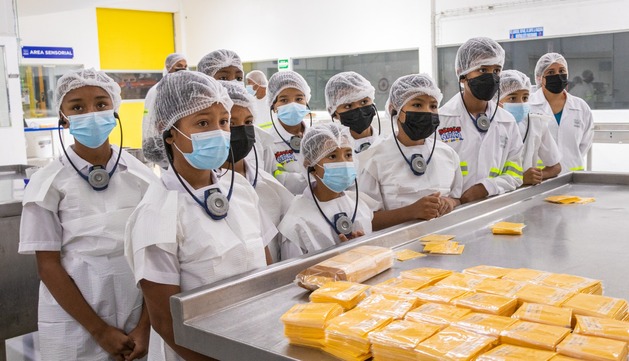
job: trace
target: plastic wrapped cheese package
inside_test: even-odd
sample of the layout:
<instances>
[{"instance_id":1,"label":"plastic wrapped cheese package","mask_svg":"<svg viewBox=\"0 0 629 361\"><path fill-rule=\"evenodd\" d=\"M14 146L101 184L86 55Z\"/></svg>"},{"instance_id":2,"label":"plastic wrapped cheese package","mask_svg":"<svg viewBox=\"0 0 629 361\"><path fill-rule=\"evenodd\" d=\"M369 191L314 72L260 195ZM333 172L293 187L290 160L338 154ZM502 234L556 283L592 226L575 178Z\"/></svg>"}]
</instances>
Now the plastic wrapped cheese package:
<instances>
[{"instance_id":1,"label":"plastic wrapped cheese package","mask_svg":"<svg viewBox=\"0 0 629 361\"><path fill-rule=\"evenodd\" d=\"M527 284L526 282L521 282L504 279L487 278L481 281L476 287L476 291L479 292L494 294L503 296L508 297L515 297L517 291Z\"/></svg>"},{"instance_id":2,"label":"plastic wrapped cheese package","mask_svg":"<svg viewBox=\"0 0 629 361\"><path fill-rule=\"evenodd\" d=\"M595 336L623 341L629 343L629 322L611 319L585 316L578 316L576 318L576 325L574 329L574 333L592 336Z\"/></svg>"},{"instance_id":3,"label":"plastic wrapped cheese package","mask_svg":"<svg viewBox=\"0 0 629 361\"><path fill-rule=\"evenodd\" d=\"M526 227L524 223L502 222L498 222L491 227L492 233L496 235L519 235L523 234L523 228Z\"/></svg>"},{"instance_id":4,"label":"plastic wrapped cheese package","mask_svg":"<svg viewBox=\"0 0 629 361\"><path fill-rule=\"evenodd\" d=\"M580 359L596 361L627 361L627 344L622 341L606 339L599 337L587 336L576 334L571 334L562 342L557 347L557 352L564 355Z\"/></svg>"},{"instance_id":5,"label":"plastic wrapped cheese package","mask_svg":"<svg viewBox=\"0 0 629 361\"><path fill-rule=\"evenodd\" d=\"M450 303L454 299L468 293L468 291L461 289L444 287L434 286L430 286L418 290L411 294L415 296L419 299L419 301L424 303L428 302L445 303Z\"/></svg>"},{"instance_id":6,"label":"plastic wrapped cheese package","mask_svg":"<svg viewBox=\"0 0 629 361\"><path fill-rule=\"evenodd\" d=\"M520 305L525 302L532 303L545 304L555 306L560 306L571 297L574 295L574 292L568 290L536 284L527 284L515 293L517 298L518 298Z\"/></svg>"},{"instance_id":7,"label":"plastic wrapped cheese package","mask_svg":"<svg viewBox=\"0 0 629 361\"><path fill-rule=\"evenodd\" d=\"M438 332L441 328L432 324L412 322L403 320L394 321L378 331L371 332L368 337L372 345L373 361L385 360L414 361L418 358L415 348L419 343Z\"/></svg>"},{"instance_id":8,"label":"plastic wrapped cheese package","mask_svg":"<svg viewBox=\"0 0 629 361\"><path fill-rule=\"evenodd\" d=\"M502 316L510 316L514 313L517 306L517 299L486 293L472 293L463 295L451 301L456 307L468 308L478 312Z\"/></svg>"},{"instance_id":9,"label":"plastic wrapped cheese package","mask_svg":"<svg viewBox=\"0 0 629 361\"><path fill-rule=\"evenodd\" d=\"M368 338L368 333L381 329L391 322L392 318L381 314L368 312L360 309L356 309L347 312L330 320L325 331L325 345L323 350L336 356L344 360L365 360L371 357L370 348L371 344Z\"/></svg>"},{"instance_id":10,"label":"plastic wrapped cheese package","mask_svg":"<svg viewBox=\"0 0 629 361\"><path fill-rule=\"evenodd\" d=\"M423 322L436 325L442 327L442 328L448 326L452 323L457 321L471 312L469 309L459 308L449 305L434 303L427 303L407 313L405 319L410 321L419 322Z\"/></svg>"},{"instance_id":11,"label":"plastic wrapped cheese package","mask_svg":"<svg viewBox=\"0 0 629 361\"><path fill-rule=\"evenodd\" d=\"M511 317L525 321L534 322L551 325L570 328L572 324L572 310L568 308L564 308L555 306L546 305L524 302Z\"/></svg>"},{"instance_id":12,"label":"plastic wrapped cheese package","mask_svg":"<svg viewBox=\"0 0 629 361\"><path fill-rule=\"evenodd\" d=\"M552 274L540 281L540 284L560 288L567 289L575 292L582 293L602 295L603 289L601 280L597 280L573 275L563 274Z\"/></svg>"},{"instance_id":13,"label":"plastic wrapped cheese package","mask_svg":"<svg viewBox=\"0 0 629 361\"><path fill-rule=\"evenodd\" d=\"M484 265L477 266L471 267L463 270L462 273L475 275L492 278L500 278L513 270L513 269L494 266Z\"/></svg>"},{"instance_id":14,"label":"plastic wrapped cheese package","mask_svg":"<svg viewBox=\"0 0 629 361\"><path fill-rule=\"evenodd\" d=\"M503 279L507 279L520 282L523 281L534 283L538 283L547 277L551 275L551 273L532 269L524 268L516 269L511 271L502 277Z\"/></svg>"},{"instance_id":15,"label":"plastic wrapped cheese package","mask_svg":"<svg viewBox=\"0 0 629 361\"><path fill-rule=\"evenodd\" d=\"M491 350L483 354L476 359L478 361L550 361L556 354L555 352L530 348L506 344L502 344Z\"/></svg>"},{"instance_id":16,"label":"plastic wrapped cheese package","mask_svg":"<svg viewBox=\"0 0 629 361\"><path fill-rule=\"evenodd\" d=\"M322 347L324 342L325 334L324 330L328 322L335 317L343 313L343 308L335 303L307 303L305 304L296 304L283 315L281 319L285 327L285 334L291 344L315 347Z\"/></svg>"},{"instance_id":17,"label":"plastic wrapped cheese package","mask_svg":"<svg viewBox=\"0 0 629 361\"><path fill-rule=\"evenodd\" d=\"M343 307L346 310L352 309L361 301L366 297L366 292L369 286L352 282L342 281L337 281L335 282L329 282L322 287L311 293L310 298L311 302L326 303L336 303Z\"/></svg>"},{"instance_id":18,"label":"plastic wrapped cheese package","mask_svg":"<svg viewBox=\"0 0 629 361\"><path fill-rule=\"evenodd\" d=\"M451 270L448 270L436 268L423 267L410 270L403 271L399 274L401 278L417 280L418 281L425 281L429 284L433 284L446 277L453 273Z\"/></svg>"},{"instance_id":19,"label":"plastic wrapped cheese package","mask_svg":"<svg viewBox=\"0 0 629 361\"><path fill-rule=\"evenodd\" d=\"M299 273L296 277L296 283L300 286L310 290L314 290L320 287L327 282L338 281L362 282L392 267L393 263L394 255L392 250L388 248L375 246L360 246L321 262Z\"/></svg>"},{"instance_id":20,"label":"plastic wrapped cheese package","mask_svg":"<svg viewBox=\"0 0 629 361\"><path fill-rule=\"evenodd\" d=\"M590 316L608 318L619 320L623 320L627 314L628 306L627 301L623 299L597 295L578 293L563 303L562 307L572 308L573 314L578 315Z\"/></svg>"},{"instance_id":21,"label":"plastic wrapped cheese package","mask_svg":"<svg viewBox=\"0 0 629 361\"><path fill-rule=\"evenodd\" d=\"M370 290L371 293L379 293L402 294L408 294L413 292L425 286L430 282L410 279L398 278L393 278L372 286Z\"/></svg>"},{"instance_id":22,"label":"plastic wrapped cheese package","mask_svg":"<svg viewBox=\"0 0 629 361\"><path fill-rule=\"evenodd\" d=\"M518 321L509 317L473 312L468 314L452 324L453 326L488 336L499 337L502 331L503 331Z\"/></svg>"},{"instance_id":23,"label":"plastic wrapped cheese package","mask_svg":"<svg viewBox=\"0 0 629 361\"><path fill-rule=\"evenodd\" d=\"M524 321L518 321L502 332L500 339L502 343L512 344L518 346L528 347L554 351L556 346L570 333L570 329L562 327L546 325Z\"/></svg>"},{"instance_id":24,"label":"plastic wrapped cheese package","mask_svg":"<svg viewBox=\"0 0 629 361\"><path fill-rule=\"evenodd\" d=\"M408 312L416 307L418 301L416 297L409 295L399 294L399 295L383 293L385 294L372 294L360 302L356 307L356 309L361 309L365 311L378 313L389 316L395 319L403 319Z\"/></svg>"},{"instance_id":25,"label":"plastic wrapped cheese package","mask_svg":"<svg viewBox=\"0 0 629 361\"><path fill-rule=\"evenodd\" d=\"M475 290L477 285L486 278L481 276L469 274L454 273L449 276L436 283L435 286L453 288L471 291Z\"/></svg>"},{"instance_id":26,"label":"plastic wrapped cheese package","mask_svg":"<svg viewBox=\"0 0 629 361\"><path fill-rule=\"evenodd\" d=\"M439 361L443 360L462 361L473 360L479 355L493 347L497 342L497 338L481 335L454 327L448 327L419 344L416 349L419 354L418 360L432 360Z\"/></svg>"},{"instance_id":27,"label":"plastic wrapped cheese package","mask_svg":"<svg viewBox=\"0 0 629 361\"><path fill-rule=\"evenodd\" d=\"M548 361L578 361L579 359L574 358L562 355L557 354Z\"/></svg>"}]
</instances>

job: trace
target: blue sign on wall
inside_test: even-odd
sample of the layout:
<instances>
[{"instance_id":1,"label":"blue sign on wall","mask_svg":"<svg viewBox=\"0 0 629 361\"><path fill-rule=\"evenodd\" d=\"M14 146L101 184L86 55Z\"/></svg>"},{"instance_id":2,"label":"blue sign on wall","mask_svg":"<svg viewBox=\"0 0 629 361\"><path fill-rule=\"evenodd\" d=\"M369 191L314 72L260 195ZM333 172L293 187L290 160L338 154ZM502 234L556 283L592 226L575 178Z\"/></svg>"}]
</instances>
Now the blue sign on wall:
<instances>
[{"instance_id":1,"label":"blue sign on wall","mask_svg":"<svg viewBox=\"0 0 629 361\"><path fill-rule=\"evenodd\" d=\"M540 37L544 35L543 32L544 32L543 27L536 27L532 28L513 29L509 31L509 38L512 39L518 39L529 38Z\"/></svg>"},{"instance_id":2,"label":"blue sign on wall","mask_svg":"<svg viewBox=\"0 0 629 361\"><path fill-rule=\"evenodd\" d=\"M74 57L73 48L67 47L44 47L26 46L22 46L22 58L36 58L59 59L71 59Z\"/></svg>"}]
</instances>

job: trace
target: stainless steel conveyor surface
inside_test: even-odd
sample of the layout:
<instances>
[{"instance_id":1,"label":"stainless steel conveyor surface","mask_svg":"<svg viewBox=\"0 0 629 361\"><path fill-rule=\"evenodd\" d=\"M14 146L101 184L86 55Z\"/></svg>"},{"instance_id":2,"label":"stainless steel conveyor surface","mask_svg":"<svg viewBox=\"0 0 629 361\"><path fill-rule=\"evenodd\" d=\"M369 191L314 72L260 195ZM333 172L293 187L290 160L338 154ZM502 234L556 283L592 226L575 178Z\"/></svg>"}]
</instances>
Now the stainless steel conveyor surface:
<instances>
[{"instance_id":1,"label":"stainless steel conveyor surface","mask_svg":"<svg viewBox=\"0 0 629 361\"><path fill-rule=\"evenodd\" d=\"M374 284L396 276L403 270L421 267L437 267L460 271L465 268L482 264L516 268L523 267L584 276L603 280L605 295L629 299L629 174L576 173L562 176L538 186L523 189L460 208L448 215L431 221L405 225L375 233L367 238L348 243L306 258L285 262L253 274L177 295L171 299L177 343L221 360L336 360L331 356L317 350L289 345L283 334L281 315L296 303L308 302L309 292L291 283L296 274L311 265L356 246L368 244L419 251L423 248L415 238L430 233L444 233L456 235L456 241L465 245L464 253L458 256L435 255L403 262L396 261L393 268L373 278L365 283ZM523 222L527 225L522 236L493 236L488 226L503 221ZM581 205L558 205L545 202L544 197L561 194L572 194L584 197L595 197L597 202Z\"/></svg>"}]
</instances>

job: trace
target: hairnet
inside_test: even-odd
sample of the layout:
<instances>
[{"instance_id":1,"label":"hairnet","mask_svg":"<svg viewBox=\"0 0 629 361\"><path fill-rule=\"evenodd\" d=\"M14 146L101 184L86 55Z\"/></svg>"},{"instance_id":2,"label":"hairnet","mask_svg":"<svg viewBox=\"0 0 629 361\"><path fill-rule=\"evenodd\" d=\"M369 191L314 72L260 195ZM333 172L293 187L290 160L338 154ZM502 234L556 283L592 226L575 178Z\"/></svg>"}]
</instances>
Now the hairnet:
<instances>
[{"instance_id":1,"label":"hairnet","mask_svg":"<svg viewBox=\"0 0 629 361\"><path fill-rule=\"evenodd\" d=\"M339 125L335 123L320 123L306 129L301 142L301 153L303 157L303 163L305 167L313 166L326 156L338 148L348 148L353 149L353 139L350 134L348 128Z\"/></svg>"},{"instance_id":2,"label":"hairnet","mask_svg":"<svg viewBox=\"0 0 629 361\"><path fill-rule=\"evenodd\" d=\"M420 74L413 74L400 77L395 81L391 87L389 97L389 102L392 107L399 112L406 103L413 98L420 95L427 95L433 97L439 104L443 97L443 96L437 85L431 77L425 73Z\"/></svg>"},{"instance_id":3,"label":"hairnet","mask_svg":"<svg viewBox=\"0 0 629 361\"><path fill-rule=\"evenodd\" d=\"M254 70L246 74L246 79L253 81L256 84L263 87L267 87L268 85L268 81L265 74L261 71L259 70Z\"/></svg>"},{"instance_id":4,"label":"hairnet","mask_svg":"<svg viewBox=\"0 0 629 361\"><path fill-rule=\"evenodd\" d=\"M455 70L457 77L465 75L480 68L481 66L504 65L505 57L505 51L497 42L492 39L484 37L477 37L470 39L460 46L457 52L455 62Z\"/></svg>"},{"instance_id":5,"label":"hairnet","mask_svg":"<svg viewBox=\"0 0 629 361\"><path fill-rule=\"evenodd\" d=\"M512 93L521 90L531 90L531 83L529 78L523 73L517 70L503 70L500 75L500 90L499 95L503 98Z\"/></svg>"},{"instance_id":6,"label":"hairnet","mask_svg":"<svg viewBox=\"0 0 629 361\"><path fill-rule=\"evenodd\" d=\"M247 91L243 84L239 82L219 80L219 82L227 91L228 95L232 101L234 105L240 106L249 109L252 115L255 114L254 98Z\"/></svg>"},{"instance_id":7,"label":"hairnet","mask_svg":"<svg viewBox=\"0 0 629 361\"><path fill-rule=\"evenodd\" d=\"M233 51L225 49L220 49L209 53L202 58L198 63L197 70L211 77L213 77L220 70L233 65L242 71L243 69L242 63L240 57Z\"/></svg>"},{"instance_id":8,"label":"hairnet","mask_svg":"<svg viewBox=\"0 0 629 361\"><path fill-rule=\"evenodd\" d=\"M568 69L568 65L566 60L561 54L557 53L547 53L541 57L537 62L535 69L535 79L536 85L540 86L542 82L541 80L545 71L553 64L557 63L565 66L566 70Z\"/></svg>"},{"instance_id":9,"label":"hairnet","mask_svg":"<svg viewBox=\"0 0 629 361\"><path fill-rule=\"evenodd\" d=\"M348 71L337 74L330 78L325 87L325 100L328 113L332 115L340 105L353 102L358 101L367 97L373 101L375 97L375 89L368 80L361 75L352 71Z\"/></svg>"},{"instance_id":10,"label":"hairnet","mask_svg":"<svg viewBox=\"0 0 629 361\"><path fill-rule=\"evenodd\" d=\"M55 105L55 109L57 113L60 111L62 101L67 93L73 90L86 86L94 86L99 87L106 91L112 99L114 110L118 112L121 102L121 88L115 81L104 72L90 68L88 69L83 69L66 73L58 80L54 96Z\"/></svg>"},{"instance_id":11,"label":"hairnet","mask_svg":"<svg viewBox=\"0 0 629 361\"><path fill-rule=\"evenodd\" d=\"M301 75L294 71L283 71L273 74L269 80L267 90L267 101L269 106L272 106L281 92L286 89L291 88L297 89L303 92L308 103L311 96L311 90L305 79Z\"/></svg>"},{"instance_id":12,"label":"hairnet","mask_svg":"<svg viewBox=\"0 0 629 361\"><path fill-rule=\"evenodd\" d=\"M229 112L233 104L225 88L216 80L202 73L191 71L181 71L168 74L158 83L156 97L153 110L150 114L150 128L143 140L143 151L146 158L155 162L164 160L165 153L162 135L163 131L169 129L180 119L207 108L216 103L221 103Z\"/></svg>"},{"instance_id":13,"label":"hairnet","mask_svg":"<svg viewBox=\"0 0 629 361\"><path fill-rule=\"evenodd\" d=\"M170 72L175 64L180 61L182 60L186 60L185 56L183 54L177 53L173 53L169 55L168 55L165 61L165 69L166 73Z\"/></svg>"}]
</instances>

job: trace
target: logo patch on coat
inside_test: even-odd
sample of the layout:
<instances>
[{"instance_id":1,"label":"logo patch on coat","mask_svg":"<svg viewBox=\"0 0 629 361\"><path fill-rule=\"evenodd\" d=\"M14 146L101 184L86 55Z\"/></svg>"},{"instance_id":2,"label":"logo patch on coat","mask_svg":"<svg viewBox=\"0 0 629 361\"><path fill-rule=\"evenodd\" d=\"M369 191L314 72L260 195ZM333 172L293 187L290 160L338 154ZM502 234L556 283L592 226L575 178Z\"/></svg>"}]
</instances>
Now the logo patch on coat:
<instances>
[{"instance_id":1,"label":"logo patch on coat","mask_svg":"<svg viewBox=\"0 0 629 361\"><path fill-rule=\"evenodd\" d=\"M275 152L275 156L277 163L284 164L290 163L291 162L296 161L296 158L294 153L293 150L285 150L283 151Z\"/></svg>"},{"instance_id":2,"label":"logo patch on coat","mask_svg":"<svg viewBox=\"0 0 629 361\"><path fill-rule=\"evenodd\" d=\"M446 143L460 141L464 140L462 136L461 129L460 125L455 127L450 127L442 128L438 130L441 140Z\"/></svg>"}]
</instances>

